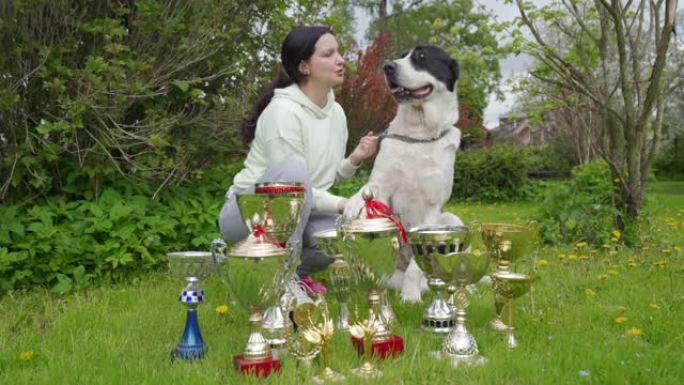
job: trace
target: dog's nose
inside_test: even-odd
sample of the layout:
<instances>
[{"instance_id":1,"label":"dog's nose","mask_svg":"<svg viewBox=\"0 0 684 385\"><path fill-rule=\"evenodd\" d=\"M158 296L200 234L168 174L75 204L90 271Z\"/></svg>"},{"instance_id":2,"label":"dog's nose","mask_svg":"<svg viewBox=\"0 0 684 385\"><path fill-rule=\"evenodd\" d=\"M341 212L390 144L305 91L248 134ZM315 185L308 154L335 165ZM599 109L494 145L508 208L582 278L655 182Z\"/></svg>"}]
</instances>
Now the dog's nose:
<instances>
[{"instance_id":1,"label":"dog's nose","mask_svg":"<svg viewBox=\"0 0 684 385\"><path fill-rule=\"evenodd\" d=\"M385 64L383 68L385 72L385 73L392 74L396 71L396 63L392 62Z\"/></svg>"}]
</instances>

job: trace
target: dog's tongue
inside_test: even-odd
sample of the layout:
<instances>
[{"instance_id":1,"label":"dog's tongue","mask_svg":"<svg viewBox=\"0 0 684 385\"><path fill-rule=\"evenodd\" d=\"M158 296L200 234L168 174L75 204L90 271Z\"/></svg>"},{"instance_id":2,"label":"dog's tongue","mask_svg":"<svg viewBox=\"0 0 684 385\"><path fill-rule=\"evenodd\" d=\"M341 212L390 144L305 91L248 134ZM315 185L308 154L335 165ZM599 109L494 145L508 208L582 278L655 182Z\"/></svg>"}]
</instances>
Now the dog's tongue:
<instances>
[{"instance_id":1,"label":"dog's tongue","mask_svg":"<svg viewBox=\"0 0 684 385\"><path fill-rule=\"evenodd\" d=\"M411 90L410 92L415 95L424 95L430 92L430 88L429 86L425 86L417 89Z\"/></svg>"}]
</instances>

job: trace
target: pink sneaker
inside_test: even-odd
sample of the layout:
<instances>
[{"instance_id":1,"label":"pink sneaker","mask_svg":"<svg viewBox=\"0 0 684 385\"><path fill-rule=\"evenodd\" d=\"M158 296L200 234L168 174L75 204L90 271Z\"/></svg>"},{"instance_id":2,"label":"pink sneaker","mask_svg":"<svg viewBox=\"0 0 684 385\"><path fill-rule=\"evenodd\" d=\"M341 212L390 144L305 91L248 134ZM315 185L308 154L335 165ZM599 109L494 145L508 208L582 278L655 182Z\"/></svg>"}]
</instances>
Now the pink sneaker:
<instances>
[{"instance_id":1,"label":"pink sneaker","mask_svg":"<svg viewBox=\"0 0 684 385\"><path fill-rule=\"evenodd\" d=\"M326 295L327 289L322 283L315 281L309 276L303 276L305 277L300 277L299 281L304 285L306 289L308 294Z\"/></svg>"}]
</instances>

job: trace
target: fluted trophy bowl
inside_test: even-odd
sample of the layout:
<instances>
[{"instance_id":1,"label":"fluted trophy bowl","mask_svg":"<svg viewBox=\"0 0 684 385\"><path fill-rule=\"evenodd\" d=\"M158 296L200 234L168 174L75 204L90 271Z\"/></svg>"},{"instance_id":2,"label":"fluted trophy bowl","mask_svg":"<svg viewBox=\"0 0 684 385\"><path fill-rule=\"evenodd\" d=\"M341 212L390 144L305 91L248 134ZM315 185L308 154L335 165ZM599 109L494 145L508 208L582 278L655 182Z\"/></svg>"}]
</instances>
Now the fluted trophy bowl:
<instances>
[{"instance_id":1,"label":"fluted trophy bowl","mask_svg":"<svg viewBox=\"0 0 684 385\"><path fill-rule=\"evenodd\" d=\"M246 215L260 213L260 205L264 202L261 198L265 196L269 198L266 202L279 201L285 201L290 204L274 204L269 209L270 216L262 219L261 224L266 231L278 241L281 245L285 245L298 223L300 214L303 207L304 198L306 190L304 183L292 182L269 182L255 184L255 195L250 198L246 196L238 202L241 214ZM252 218L252 216L243 216L243 218Z\"/></svg>"},{"instance_id":2,"label":"fluted trophy bowl","mask_svg":"<svg viewBox=\"0 0 684 385\"><path fill-rule=\"evenodd\" d=\"M524 256L527 253L532 242L532 234L529 227L510 224L494 223L485 223L481 225L482 238L486 248L496 260L498 265L496 270L500 271L509 270L510 264Z\"/></svg>"},{"instance_id":3,"label":"fluted trophy bowl","mask_svg":"<svg viewBox=\"0 0 684 385\"><path fill-rule=\"evenodd\" d=\"M501 331L505 332L507 345L512 349L518 346L517 338L514 333L515 329L514 320L514 304L513 300L527 293L531 287L532 280L529 275L516 273L508 271L494 271L491 275L494 284L495 292L495 301L497 317L502 323Z\"/></svg>"},{"instance_id":4,"label":"fluted trophy bowl","mask_svg":"<svg viewBox=\"0 0 684 385\"><path fill-rule=\"evenodd\" d=\"M186 305L186 322L181 340L171 354L171 360L179 359L188 360L202 358L207 349L201 334L197 314L197 306L204 301L204 292L199 286L200 280L208 276L215 267L214 259L211 252L197 251L167 252L170 274L175 277L185 279L187 285L181 292L178 298L180 302Z\"/></svg>"},{"instance_id":5,"label":"fluted trophy bowl","mask_svg":"<svg viewBox=\"0 0 684 385\"><path fill-rule=\"evenodd\" d=\"M342 242L336 229L322 230L314 234L314 238L319 248L334 259L328 267L330 278L332 293L337 299L339 306L339 313L334 326L339 330L348 330L349 326L348 317L349 319L348 304L351 281L350 264L346 261L342 252Z\"/></svg>"},{"instance_id":6,"label":"fluted trophy bowl","mask_svg":"<svg viewBox=\"0 0 684 385\"><path fill-rule=\"evenodd\" d=\"M215 265L211 252L199 251L183 251L181 252L173 252L167 253L167 256L169 264L169 270L172 276L180 278L194 277L200 280L208 276L211 272Z\"/></svg>"},{"instance_id":7,"label":"fluted trophy bowl","mask_svg":"<svg viewBox=\"0 0 684 385\"><path fill-rule=\"evenodd\" d=\"M441 355L450 358L454 365L464 362L471 363L480 363L485 361L480 355L478 346L474 338L466 329L466 311L470 303L470 294L466 288L467 285L477 282L485 275L490 261L490 256L482 250L474 250L467 252L457 250L463 238L463 229L459 227L435 225L414 228L409 231L409 237L416 261L420 266L424 266L432 275L457 288L454 297L454 302L456 317L455 324L442 345Z\"/></svg>"},{"instance_id":8,"label":"fluted trophy bowl","mask_svg":"<svg viewBox=\"0 0 684 385\"><path fill-rule=\"evenodd\" d=\"M411 238L418 241L411 241L414 253L414 259L428 277L428 286L434 293L433 300L424 311L421 326L425 330L437 333L449 333L455 324L455 313L445 297L444 292L448 284L433 271L434 266L430 259L434 257L434 252L424 249L437 247L443 253L461 252L467 249L470 243L470 236L468 228L463 226L424 225L410 229L410 233L414 234Z\"/></svg>"}]
</instances>

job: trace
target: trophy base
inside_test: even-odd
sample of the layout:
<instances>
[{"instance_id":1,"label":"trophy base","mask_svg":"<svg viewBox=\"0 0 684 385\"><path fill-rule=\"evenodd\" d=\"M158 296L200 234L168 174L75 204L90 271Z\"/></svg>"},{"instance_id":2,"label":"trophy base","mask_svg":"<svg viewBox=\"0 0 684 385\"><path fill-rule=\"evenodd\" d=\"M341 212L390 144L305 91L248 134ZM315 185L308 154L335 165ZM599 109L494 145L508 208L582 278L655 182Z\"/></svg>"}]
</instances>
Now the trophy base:
<instances>
[{"instance_id":1,"label":"trophy base","mask_svg":"<svg viewBox=\"0 0 684 385\"><path fill-rule=\"evenodd\" d=\"M345 381L345 376L335 371L330 368L325 368L322 372L312 378L312 382L316 385L323 385L327 383L339 383Z\"/></svg>"},{"instance_id":2,"label":"trophy base","mask_svg":"<svg viewBox=\"0 0 684 385\"><path fill-rule=\"evenodd\" d=\"M351 373L356 376L361 378L370 379L376 379L382 377L382 372L378 369L373 366L368 361L360 366L362 367L351 369Z\"/></svg>"},{"instance_id":3,"label":"trophy base","mask_svg":"<svg viewBox=\"0 0 684 385\"><path fill-rule=\"evenodd\" d=\"M404 343L403 338L397 335L391 335L388 339L380 341L372 340L372 355L379 358L384 359L402 354L404 350ZM364 346L363 339L361 338L352 337L352 341L359 355L363 355L364 351Z\"/></svg>"},{"instance_id":4,"label":"trophy base","mask_svg":"<svg viewBox=\"0 0 684 385\"><path fill-rule=\"evenodd\" d=\"M265 378L269 376L273 373L279 372L281 367L280 360L276 358L272 357L257 361L250 361L244 359L243 355L233 356L234 367L239 370L245 375L252 375L256 377L263 377Z\"/></svg>"},{"instance_id":5,"label":"trophy base","mask_svg":"<svg viewBox=\"0 0 684 385\"><path fill-rule=\"evenodd\" d=\"M195 345L179 345L170 353L170 358L173 363L176 359L187 360L194 360L203 358L207 350L207 346L205 344Z\"/></svg>"},{"instance_id":6,"label":"trophy base","mask_svg":"<svg viewBox=\"0 0 684 385\"><path fill-rule=\"evenodd\" d=\"M434 358L449 360L454 368L461 366L478 366L486 364L488 362L487 358L478 354L476 355L457 355L453 354L445 353L441 351L433 351L432 354Z\"/></svg>"}]
</instances>

